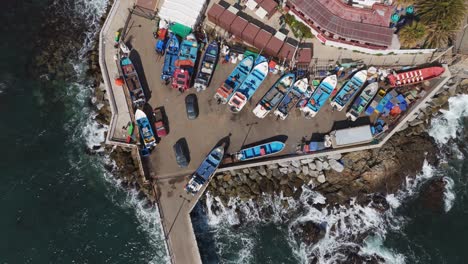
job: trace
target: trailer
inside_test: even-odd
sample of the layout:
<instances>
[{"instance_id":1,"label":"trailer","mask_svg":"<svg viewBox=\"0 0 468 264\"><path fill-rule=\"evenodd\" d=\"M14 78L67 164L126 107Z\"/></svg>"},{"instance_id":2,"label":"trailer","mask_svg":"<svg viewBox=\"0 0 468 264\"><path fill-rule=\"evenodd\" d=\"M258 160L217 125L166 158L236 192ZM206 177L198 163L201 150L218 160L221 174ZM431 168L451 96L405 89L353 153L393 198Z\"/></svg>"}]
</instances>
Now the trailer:
<instances>
[{"instance_id":1,"label":"trailer","mask_svg":"<svg viewBox=\"0 0 468 264\"><path fill-rule=\"evenodd\" d=\"M331 139L331 143L333 148L340 148L350 146L363 144L367 143L372 142L373 138L370 125L364 125L362 126L354 127L332 131L329 135Z\"/></svg>"}]
</instances>

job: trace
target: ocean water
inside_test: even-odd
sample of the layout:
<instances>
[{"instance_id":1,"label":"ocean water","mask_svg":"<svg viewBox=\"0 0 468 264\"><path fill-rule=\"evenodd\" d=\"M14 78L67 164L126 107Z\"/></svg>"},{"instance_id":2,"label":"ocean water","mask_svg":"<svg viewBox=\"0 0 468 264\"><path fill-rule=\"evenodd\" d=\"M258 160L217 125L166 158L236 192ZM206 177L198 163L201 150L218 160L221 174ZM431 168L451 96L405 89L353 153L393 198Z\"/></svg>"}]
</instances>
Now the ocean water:
<instances>
[{"instance_id":1,"label":"ocean water","mask_svg":"<svg viewBox=\"0 0 468 264\"><path fill-rule=\"evenodd\" d=\"M103 139L104 128L98 126L92 119L94 113L89 104L92 94L92 87L86 75L87 59L84 55L91 47L99 28L98 20L106 10L107 0L35 0L31 1L7 1L0 12L1 19L0 88L0 169L0 211L0 263L167 263L166 251L161 235L157 210L145 207L143 201L138 200L135 192L123 190L103 166L107 161L104 155L91 156L85 153L87 145L99 144ZM37 40L42 37L40 25L47 19L51 9L57 8L70 18L68 22L85 25L78 34L85 36L82 48L66 59L75 71L75 76L66 80L47 81L32 77L28 70Z\"/></svg>"},{"instance_id":2,"label":"ocean water","mask_svg":"<svg viewBox=\"0 0 468 264\"><path fill-rule=\"evenodd\" d=\"M321 207L315 205L326 203L325 198L312 190L306 189L298 200L286 199L279 197L266 197L262 204L231 199L227 207L222 206L218 198L208 195L205 204L197 207L195 225L202 256L206 263L357 263L350 259L351 254L357 254L369 260L371 256L378 257L378 263L466 263L468 256L465 245L468 238L468 158L465 156L468 150L465 140L468 129L468 95L460 95L449 99L450 110L442 110L441 115L433 120L429 133L439 145L441 164L437 168L425 163L420 173L414 178L408 178L399 192L386 195L386 200L390 206L388 210L381 211L372 206L361 206L352 201L347 206L333 207ZM430 210L422 205L419 192L429 180L440 176L446 184L443 199L443 208L439 211ZM325 234L316 244L306 245L297 235L297 226L310 221L325 227ZM288 200L292 213L281 206L283 200ZM218 208L216 212L211 210L213 204ZM358 238L365 238L362 242Z\"/></svg>"}]
</instances>

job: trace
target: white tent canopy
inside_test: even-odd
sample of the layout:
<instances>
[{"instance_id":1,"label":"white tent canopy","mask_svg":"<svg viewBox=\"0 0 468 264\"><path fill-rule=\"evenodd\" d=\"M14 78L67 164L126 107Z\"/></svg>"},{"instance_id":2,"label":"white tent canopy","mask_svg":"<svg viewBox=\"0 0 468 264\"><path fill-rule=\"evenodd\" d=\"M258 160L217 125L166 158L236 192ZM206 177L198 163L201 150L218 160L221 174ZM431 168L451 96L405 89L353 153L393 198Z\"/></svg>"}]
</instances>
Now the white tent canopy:
<instances>
[{"instance_id":1,"label":"white tent canopy","mask_svg":"<svg viewBox=\"0 0 468 264\"><path fill-rule=\"evenodd\" d=\"M185 0L165 0L160 10L158 15L163 19L172 22L177 22L189 27L193 28L198 21L201 16L201 12L203 12L206 4L206 0L191 0L189 1Z\"/></svg>"}]
</instances>

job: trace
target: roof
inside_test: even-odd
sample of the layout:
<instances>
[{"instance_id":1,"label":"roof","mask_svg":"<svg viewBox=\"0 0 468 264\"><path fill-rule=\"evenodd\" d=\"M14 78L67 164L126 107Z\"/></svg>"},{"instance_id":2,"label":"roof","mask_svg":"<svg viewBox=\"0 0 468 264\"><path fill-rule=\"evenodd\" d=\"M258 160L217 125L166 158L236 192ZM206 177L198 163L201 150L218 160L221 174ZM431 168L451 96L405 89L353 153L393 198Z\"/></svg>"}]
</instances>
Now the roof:
<instances>
[{"instance_id":1,"label":"roof","mask_svg":"<svg viewBox=\"0 0 468 264\"><path fill-rule=\"evenodd\" d=\"M282 47L284 42L275 36L273 36L265 47L264 52L272 56L276 56L278 54Z\"/></svg>"},{"instance_id":2,"label":"roof","mask_svg":"<svg viewBox=\"0 0 468 264\"><path fill-rule=\"evenodd\" d=\"M248 24L242 33L241 38L245 41L250 44L254 44L254 40L257 34L260 30L260 28L254 24L250 23L251 24Z\"/></svg>"},{"instance_id":3,"label":"roof","mask_svg":"<svg viewBox=\"0 0 468 264\"><path fill-rule=\"evenodd\" d=\"M243 18L239 16L237 16L232 23L230 27L230 32L235 35L235 36L240 38L245 27L249 24L248 21Z\"/></svg>"},{"instance_id":4,"label":"roof","mask_svg":"<svg viewBox=\"0 0 468 264\"><path fill-rule=\"evenodd\" d=\"M301 45L298 51L297 60L298 63L310 63L312 59L312 43L305 43Z\"/></svg>"},{"instance_id":5,"label":"roof","mask_svg":"<svg viewBox=\"0 0 468 264\"><path fill-rule=\"evenodd\" d=\"M294 54L295 48L297 47L295 47L289 43L288 42L284 42L284 44L281 48L279 53L278 56L279 57L283 59L291 60Z\"/></svg>"},{"instance_id":6,"label":"roof","mask_svg":"<svg viewBox=\"0 0 468 264\"><path fill-rule=\"evenodd\" d=\"M231 9L227 9L219 16L218 20L218 24L226 30L230 30L230 26L236 17L236 14L235 14L229 10Z\"/></svg>"},{"instance_id":7,"label":"roof","mask_svg":"<svg viewBox=\"0 0 468 264\"><path fill-rule=\"evenodd\" d=\"M162 5L157 15L162 19L172 22L177 22L189 27L193 28L198 21L202 14L202 10L205 8L206 0L192 0L188 2L185 0L165 0Z\"/></svg>"},{"instance_id":8,"label":"roof","mask_svg":"<svg viewBox=\"0 0 468 264\"><path fill-rule=\"evenodd\" d=\"M209 10L207 14L209 20L214 23L216 24L218 23L218 19L220 15L224 12L225 8L220 5L216 3L212 5L212 6Z\"/></svg>"},{"instance_id":9,"label":"roof","mask_svg":"<svg viewBox=\"0 0 468 264\"><path fill-rule=\"evenodd\" d=\"M155 10L156 6L156 0L137 0L136 3L136 5L144 8L150 10Z\"/></svg>"},{"instance_id":10,"label":"roof","mask_svg":"<svg viewBox=\"0 0 468 264\"><path fill-rule=\"evenodd\" d=\"M272 34L264 29L261 29L258 33L254 40L254 41L253 45L260 50L262 50L266 45L268 43L272 36Z\"/></svg>"},{"instance_id":11,"label":"roof","mask_svg":"<svg viewBox=\"0 0 468 264\"><path fill-rule=\"evenodd\" d=\"M261 8L262 8L267 12L268 16L269 16L275 12L278 5L274 0L262 0L259 4Z\"/></svg>"},{"instance_id":12,"label":"roof","mask_svg":"<svg viewBox=\"0 0 468 264\"><path fill-rule=\"evenodd\" d=\"M362 11L361 9L355 10L356 8L348 7L344 7L337 4L340 0L289 0L295 7L295 9L300 10L307 17L313 20L318 26L331 33L336 34L342 37L382 46L390 46L392 42L393 30L387 27L373 24L368 24L354 21L358 18L365 22L376 22L369 16L375 16L375 14L367 14L368 11ZM351 14L346 14L349 9L350 8L352 9ZM358 11L359 17L352 15ZM376 11L372 11L375 13L380 13ZM341 11L336 10L341 8ZM331 11L332 9L336 14Z\"/></svg>"}]
</instances>

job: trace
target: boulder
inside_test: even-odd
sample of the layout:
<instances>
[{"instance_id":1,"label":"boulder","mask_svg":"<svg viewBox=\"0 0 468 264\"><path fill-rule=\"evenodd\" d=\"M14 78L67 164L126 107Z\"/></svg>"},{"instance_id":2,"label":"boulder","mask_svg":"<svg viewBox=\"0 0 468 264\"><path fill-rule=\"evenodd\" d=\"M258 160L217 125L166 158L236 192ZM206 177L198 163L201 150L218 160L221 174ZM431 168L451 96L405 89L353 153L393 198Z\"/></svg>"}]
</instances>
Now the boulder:
<instances>
[{"instance_id":1,"label":"boulder","mask_svg":"<svg viewBox=\"0 0 468 264\"><path fill-rule=\"evenodd\" d=\"M278 168L278 164L276 163L271 163L273 164L268 164L267 167L268 170L273 170Z\"/></svg>"},{"instance_id":2,"label":"boulder","mask_svg":"<svg viewBox=\"0 0 468 264\"><path fill-rule=\"evenodd\" d=\"M294 171L296 175L301 173L301 167L297 168L293 168Z\"/></svg>"},{"instance_id":3,"label":"boulder","mask_svg":"<svg viewBox=\"0 0 468 264\"><path fill-rule=\"evenodd\" d=\"M315 160L315 162L316 170L320 171L324 170L323 169L322 161L318 160Z\"/></svg>"},{"instance_id":4,"label":"boulder","mask_svg":"<svg viewBox=\"0 0 468 264\"><path fill-rule=\"evenodd\" d=\"M316 170L316 166L314 162L310 162L308 165L309 169L312 170Z\"/></svg>"},{"instance_id":5,"label":"boulder","mask_svg":"<svg viewBox=\"0 0 468 264\"><path fill-rule=\"evenodd\" d=\"M231 179L231 175L230 174L226 174L223 176L223 180L226 182L230 181Z\"/></svg>"},{"instance_id":6,"label":"boulder","mask_svg":"<svg viewBox=\"0 0 468 264\"><path fill-rule=\"evenodd\" d=\"M282 189L284 197L292 197L294 193L292 188L288 185L282 185Z\"/></svg>"},{"instance_id":7,"label":"boulder","mask_svg":"<svg viewBox=\"0 0 468 264\"><path fill-rule=\"evenodd\" d=\"M264 166L262 166L258 167L258 170L257 170L260 175L265 176L267 175L267 171L266 171Z\"/></svg>"},{"instance_id":8,"label":"boulder","mask_svg":"<svg viewBox=\"0 0 468 264\"><path fill-rule=\"evenodd\" d=\"M248 168L244 168L242 171L243 173L248 174L250 173L250 170Z\"/></svg>"},{"instance_id":9,"label":"boulder","mask_svg":"<svg viewBox=\"0 0 468 264\"><path fill-rule=\"evenodd\" d=\"M289 166L291 164L288 162L281 162L277 164L279 165L279 166L284 168Z\"/></svg>"},{"instance_id":10,"label":"boulder","mask_svg":"<svg viewBox=\"0 0 468 264\"><path fill-rule=\"evenodd\" d=\"M322 169L325 170L330 170L330 166L328 162L327 161L323 161L322 164Z\"/></svg>"},{"instance_id":11,"label":"boulder","mask_svg":"<svg viewBox=\"0 0 468 264\"><path fill-rule=\"evenodd\" d=\"M325 183L326 181L325 175L323 174L319 174L317 177L317 181L320 183Z\"/></svg>"},{"instance_id":12,"label":"boulder","mask_svg":"<svg viewBox=\"0 0 468 264\"><path fill-rule=\"evenodd\" d=\"M280 185L284 185L288 183L289 181L289 177L288 179L287 175L284 175L282 178L281 176Z\"/></svg>"},{"instance_id":13,"label":"boulder","mask_svg":"<svg viewBox=\"0 0 468 264\"><path fill-rule=\"evenodd\" d=\"M253 172L248 175L248 176L250 179L255 181L258 177L258 173L254 172L256 171L251 171Z\"/></svg>"},{"instance_id":14,"label":"boulder","mask_svg":"<svg viewBox=\"0 0 468 264\"><path fill-rule=\"evenodd\" d=\"M288 168L286 167L281 167L280 169L279 167L279 172L283 174L288 174Z\"/></svg>"},{"instance_id":15,"label":"boulder","mask_svg":"<svg viewBox=\"0 0 468 264\"><path fill-rule=\"evenodd\" d=\"M293 160L291 163L292 166L296 168L300 168L301 164L298 160Z\"/></svg>"},{"instance_id":16,"label":"boulder","mask_svg":"<svg viewBox=\"0 0 468 264\"><path fill-rule=\"evenodd\" d=\"M309 170L309 174L308 175L315 178L318 177L319 173L318 171L314 170Z\"/></svg>"},{"instance_id":17,"label":"boulder","mask_svg":"<svg viewBox=\"0 0 468 264\"><path fill-rule=\"evenodd\" d=\"M280 178L282 174L285 174L280 170L285 168L281 168L279 169L273 169L272 171L272 175L273 177L278 179L279 178ZM286 171L287 173L287 169L286 167Z\"/></svg>"},{"instance_id":18,"label":"boulder","mask_svg":"<svg viewBox=\"0 0 468 264\"><path fill-rule=\"evenodd\" d=\"M336 160L330 160L329 163L330 167L337 172L342 172L344 169L344 165L338 161Z\"/></svg>"},{"instance_id":19,"label":"boulder","mask_svg":"<svg viewBox=\"0 0 468 264\"><path fill-rule=\"evenodd\" d=\"M299 162L303 165L310 163L309 162L311 161L308 159L304 159Z\"/></svg>"},{"instance_id":20,"label":"boulder","mask_svg":"<svg viewBox=\"0 0 468 264\"><path fill-rule=\"evenodd\" d=\"M309 173L309 167L307 165L303 165L305 166L302 166L302 173L306 175L310 174Z\"/></svg>"},{"instance_id":21,"label":"boulder","mask_svg":"<svg viewBox=\"0 0 468 264\"><path fill-rule=\"evenodd\" d=\"M333 153L328 155L328 159L332 159L337 160L341 159L342 156L341 153Z\"/></svg>"}]
</instances>

